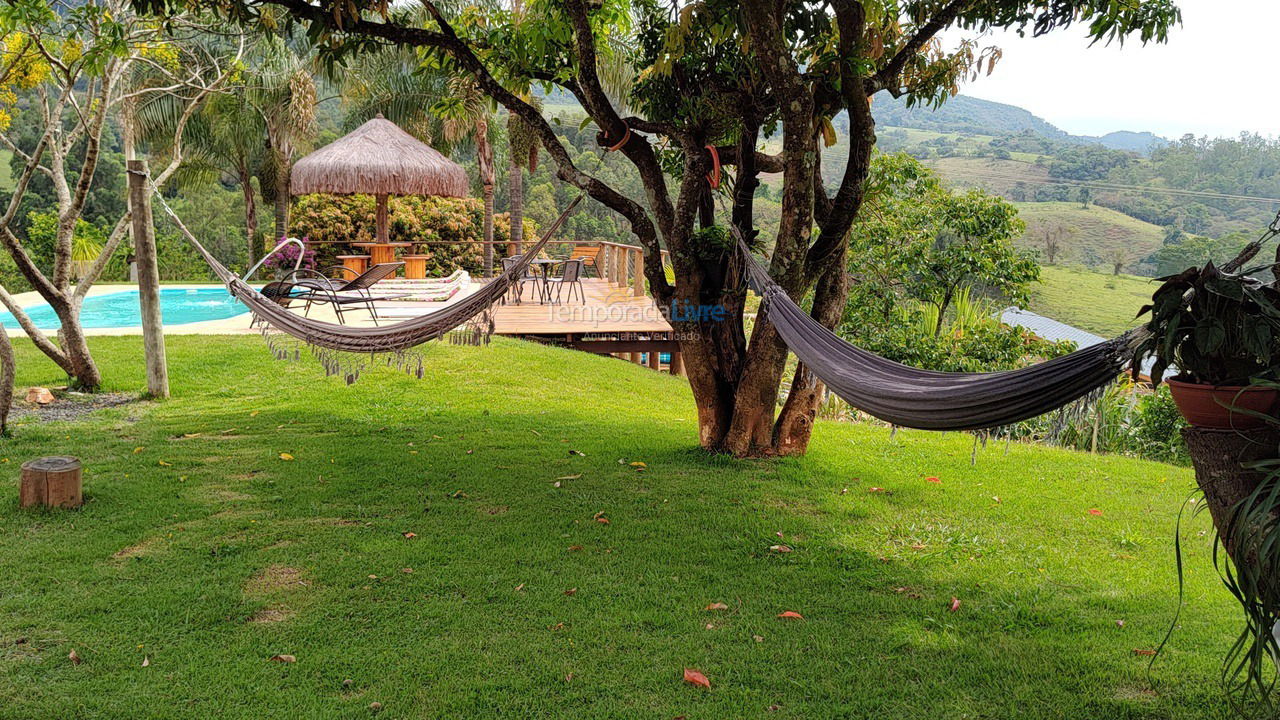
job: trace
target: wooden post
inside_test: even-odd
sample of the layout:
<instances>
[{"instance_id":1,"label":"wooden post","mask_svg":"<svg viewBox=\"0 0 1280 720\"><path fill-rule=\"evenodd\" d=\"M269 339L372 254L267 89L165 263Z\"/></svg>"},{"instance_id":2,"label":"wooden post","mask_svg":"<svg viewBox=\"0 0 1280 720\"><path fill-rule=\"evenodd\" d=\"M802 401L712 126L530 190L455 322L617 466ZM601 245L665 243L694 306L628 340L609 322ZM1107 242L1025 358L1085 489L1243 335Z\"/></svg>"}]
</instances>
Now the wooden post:
<instances>
[{"instance_id":1,"label":"wooden post","mask_svg":"<svg viewBox=\"0 0 1280 720\"><path fill-rule=\"evenodd\" d=\"M684 367L682 353L678 351L671 353L671 361L669 367L670 374L680 376L684 376Z\"/></svg>"},{"instance_id":2,"label":"wooden post","mask_svg":"<svg viewBox=\"0 0 1280 720\"><path fill-rule=\"evenodd\" d=\"M36 506L70 508L79 507L82 503L82 473L80 461L76 458L68 456L56 456L36 459L23 464L21 469L20 492L20 507L25 508Z\"/></svg>"},{"instance_id":3,"label":"wooden post","mask_svg":"<svg viewBox=\"0 0 1280 720\"><path fill-rule=\"evenodd\" d=\"M138 272L139 299L147 379L147 392L151 397L166 398L170 395L160 298L157 254L148 180L149 176L145 160L127 160L127 171L132 228Z\"/></svg>"},{"instance_id":4,"label":"wooden post","mask_svg":"<svg viewBox=\"0 0 1280 720\"><path fill-rule=\"evenodd\" d=\"M648 353L648 368L655 370L660 370L660 352L652 349Z\"/></svg>"},{"instance_id":5,"label":"wooden post","mask_svg":"<svg viewBox=\"0 0 1280 720\"><path fill-rule=\"evenodd\" d=\"M645 288L645 277L644 272L645 262L642 248L637 248L634 252L635 262L633 284L633 294L638 297L644 297L646 293Z\"/></svg>"},{"instance_id":6,"label":"wooden post","mask_svg":"<svg viewBox=\"0 0 1280 720\"><path fill-rule=\"evenodd\" d=\"M626 251L618 246L615 250L615 266L614 281L621 287L626 287Z\"/></svg>"},{"instance_id":7,"label":"wooden post","mask_svg":"<svg viewBox=\"0 0 1280 720\"><path fill-rule=\"evenodd\" d=\"M383 244L389 243L389 224L388 195L379 193L376 197L376 211L375 220L376 242Z\"/></svg>"},{"instance_id":8,"label":"wooden post","mask_svg":"<svg viewBox=\"0 0 1280 720\"><path fill-rule=\"evenodd\" d=\"M600 249L595 260L597 273L599 278L607 282L611 271L610 262L610 246L606 243L602 242L598 245Z\"/></svg>"}]
</instances>

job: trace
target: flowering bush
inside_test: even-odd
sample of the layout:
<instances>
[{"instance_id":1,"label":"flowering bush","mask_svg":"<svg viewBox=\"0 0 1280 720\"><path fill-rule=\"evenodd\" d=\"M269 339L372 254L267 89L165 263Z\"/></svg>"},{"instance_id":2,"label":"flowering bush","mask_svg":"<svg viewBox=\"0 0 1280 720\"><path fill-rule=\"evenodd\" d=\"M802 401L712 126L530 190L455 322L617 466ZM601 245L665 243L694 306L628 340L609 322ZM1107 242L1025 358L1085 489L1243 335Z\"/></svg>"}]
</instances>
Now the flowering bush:
<instances>
[{"instance_id":1,"label":"flowering bush","mask_svg":"<svg viewBox=\"0 0 1280 720\"><path fill-rule=\"evenodd\" d=\"M389 198L389 241L418 243L412 249L414 253L427 256L426 267L428 276L444 276L459 268L475 273L481 270L483 262L483 202L476 198L454 198L406 196ZM352 242L373 242L376 230L376 201L372 195L341 196L314 194L300 197L295 202L290 221L292 233L309 235L318 254L318 261L325 266L336 264L338 254L361 254L360 250L349 247ZM502 242L509 238L510 220L508 214L496 214L494 221L494 241ZM524 223L526 239L536 237L536 226L527 218ZM495 258L503 257L505 250L500 246L495 248Z\"/></svg>"},{"instance_id":2,"label":"flowering bush","mask_svg":"<svg viewBox=\"0 0 1280 720\"><path fill-rule=\"evenodd\" d=\"M290 243L281 248L263 262L263 270L275 273L277 277L293 271L295 266L312 270L316 269L316 253L310 246L301 251L296 244ZM276 247L278 248L285 243L287 238L282 237L277 242ZM307 243L309 239L306 235L302 239L303 243ZM298 265L298 259L301 252L301 263Z\"/></svg>"}]
</instances>

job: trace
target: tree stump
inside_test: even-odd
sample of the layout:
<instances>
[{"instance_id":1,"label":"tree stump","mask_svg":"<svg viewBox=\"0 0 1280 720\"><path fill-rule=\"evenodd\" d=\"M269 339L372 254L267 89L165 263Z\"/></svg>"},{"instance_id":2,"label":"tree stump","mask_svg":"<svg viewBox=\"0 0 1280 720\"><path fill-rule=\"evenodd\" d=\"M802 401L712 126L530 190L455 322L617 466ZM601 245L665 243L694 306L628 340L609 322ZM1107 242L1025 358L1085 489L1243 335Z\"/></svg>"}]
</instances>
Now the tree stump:
<instances>
[{"instance_id":1,"label":"tree stump","mask_svg":"<svg viewBox=\"0 0 1280 720\"><path fill-rule=\"evenodd\" d=\"M36 459L23 464L20 485L20 507L25 508L36 506L67 508L79 507L82 503L82 470L80 461L76 457L64 456L54 456Z\"/></svg>"}]
</instances>

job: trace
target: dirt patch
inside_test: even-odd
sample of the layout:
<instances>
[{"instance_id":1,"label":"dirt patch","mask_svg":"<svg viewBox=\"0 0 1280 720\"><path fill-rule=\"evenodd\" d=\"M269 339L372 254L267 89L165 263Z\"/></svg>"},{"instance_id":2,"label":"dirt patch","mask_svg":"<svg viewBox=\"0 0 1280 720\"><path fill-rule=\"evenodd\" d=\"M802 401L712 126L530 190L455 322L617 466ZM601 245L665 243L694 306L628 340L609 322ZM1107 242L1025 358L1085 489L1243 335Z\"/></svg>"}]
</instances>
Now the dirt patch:
<instances>
[{"instance_id":1,"label":"dirt patch","mask_svg":"<svg viewBox=\"0 0 1280 720\"><path fill-rule=\"evenodd\" d=\"M236 502L252 500L254 496L221 487L214 487L211 493L214 499L225 502Z\"/></svg>"},{"instance_id":2,"label":"dirt patch","mask_svg":"<svg viewBox=\"0 0 1280 720\"><path fill-rule=\"evenodd\" d=\"M17 422L33 419L43 422L58 421L74 421L101 409L126 405L141 401L140 395L129 393L104 393L90 394L65 391L54 391L56 401L47 405L30 404L23 401L21 391L16 397L10 420Z\"/></svg>"},{"instance_id":3,"label":"dirt patch","mask_svg":"<svg viewBox=\"0 0 1280 720\"><path fill-rule=\"evenodd\" d=\"M244 593L251 595L266 595L299 588L307 584L300 569L282 565L274 564L261 570L247 581L244 586Z\"/></svg>"},{"instance_id":4,"label":"dirt patch","mask_svg":"<svg viewBox=\"0 0 1280 720\"><path fill-rule=\"evenodd\" d=\"M112 558L116 560L124 560L149 554L163 541L158 537L149 538L138 543L121 549L112 554Z\"/></svg>"},{"instance_id":5,"label":"dirt patch","mask_svg":"<svg viewBox=\"0 0 1280 720\"><path fill-rule=\"evenodd\" d=\"M483 512L489 515L503 515L507 513L509 509L509 507L505 505L497 505L499 506L494 506L483 508Z\"/></svg>"},{"instance_id":6,"label":"dirt patch","mask_svg":"<svg viewBox=\"0 0 1280 720\"><path fill-rule=\"evenodd\" d=\"M1157 692L1147 687L1121 686L1116 689L1115 698L1122 700L1146 702L1151 702L1155 700L1159 697Z\"/></svg>"},{"instance_id":7,"label":"dirt patch","mask_svg":"<svg viewBox=\"0 0 1280 720\"><path fill-rule=\"evenodd\" d=\"M297 614L291 609L282 605L274 605L257 610L246 622L253 624L269 624L283 622L291 619Z\"/></svg>"}]
</instances>

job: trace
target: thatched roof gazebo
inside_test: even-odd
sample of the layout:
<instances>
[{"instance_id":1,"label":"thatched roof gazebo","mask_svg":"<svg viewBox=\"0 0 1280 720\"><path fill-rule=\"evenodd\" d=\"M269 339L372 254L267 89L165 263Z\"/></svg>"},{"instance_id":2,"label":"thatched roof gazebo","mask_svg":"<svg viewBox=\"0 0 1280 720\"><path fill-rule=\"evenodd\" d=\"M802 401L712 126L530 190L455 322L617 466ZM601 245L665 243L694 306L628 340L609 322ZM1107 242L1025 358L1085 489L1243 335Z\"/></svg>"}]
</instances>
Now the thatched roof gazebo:
<instances>
[{"instance_id":1,"label":"thatched roof gazebo","mask_svg":"<svg viewBox=\"0 0 1280 720\"><path fill-rule=\"evenodd\" d=\"M290 178L290 192L294 195L317 193L344 194L373 194L377 201L377 243L389 243L387 208L388 195L409 195L465 197L469 190L469 182L464 168L412 136L379 114L350 133L301 159L293 166Z\"/></svg>"}]
</instances>

